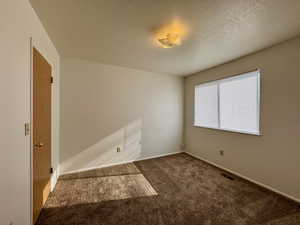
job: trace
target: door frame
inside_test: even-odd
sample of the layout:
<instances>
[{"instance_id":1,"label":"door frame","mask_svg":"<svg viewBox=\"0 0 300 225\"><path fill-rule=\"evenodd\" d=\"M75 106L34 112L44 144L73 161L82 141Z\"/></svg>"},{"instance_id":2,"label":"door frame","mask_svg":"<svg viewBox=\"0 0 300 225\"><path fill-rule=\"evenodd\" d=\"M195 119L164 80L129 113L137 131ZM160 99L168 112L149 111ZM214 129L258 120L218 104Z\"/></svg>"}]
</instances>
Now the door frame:
<instances>
[{"instance_id":1,"label":"door frame","mask_svg":"<svg viewBox=\"0 0 300 225\"><path fill-rule=\"evenodd\" d=\"M51 61L41 53L43 52L39 50L38 44L36 44L34 40L31 36L30 39L30 123L29 121L30 127L30 167L29 171L30 177L30 191L29 195L30 197L29 206L30 220L30 224L33 225L33 153L34 149L33 136L33 90L34 87L33 84L33 49L35 48L46 60L49 63L51 67L51 72L53 75L53 69L54 67ZM54 156L53 145L53 139L54 141L53 134L54 115L53 106L53 91L52 84L51 89L52 87L51 96L51 148L51 166L54 170L55 169L53 163ZM56 173L52 173L50 180L51 186L51 193L53 190L53 184L52 180L53 176Z\"/></svg>"}]
</instances>

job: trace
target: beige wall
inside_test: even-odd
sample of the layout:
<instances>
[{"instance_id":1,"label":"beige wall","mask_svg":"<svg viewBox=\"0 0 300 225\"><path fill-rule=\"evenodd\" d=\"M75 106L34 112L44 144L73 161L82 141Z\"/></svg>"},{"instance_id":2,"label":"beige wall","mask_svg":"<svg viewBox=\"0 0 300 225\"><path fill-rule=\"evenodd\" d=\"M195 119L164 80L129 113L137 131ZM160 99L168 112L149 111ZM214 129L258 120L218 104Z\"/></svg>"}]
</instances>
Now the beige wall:
<instances>
[{"instance_id":1,"label":"beige wall","mask_svg":"<svg viewBox=\"0 0 300 225\"><path fill-rule=\"evenodd\" d=\"M296 198L300 199L300 150L299 146L300 130L300 91L299 87L300 79L300 38L295 39L257 53L191 76L185 78L185 138L186 151L241 174L262 183ZM257 68L261 69L262 88L261 93L261 116L262 136L247 135L197 127L193 127L193 101L194 85L204 82L251 70ZM225 155L223 157L218 154L221 149L225 151Z\"/></svg>"},{"instance_id":2,"label":"beige wall","mask_svg":"<svg viewBox=\"0 0 300 225\"><path fill-rule=\"evenodd\" d=\"M0 224L7 225L10 221L17 225L30 225L30 219L30 136L24 136L24 123L30 121L30 37L33 37L36 48L43 54L52 66L53 70L53 75L56 81L53 87L53 122L52 126L53 166L56 168L58 164L58 145L59 99L58 95L59 73L59 55L47 35L33 9L27 0L2 0L0 10L0 58L1 62L0 71L1 76L0 89L0 103L1 113L0 122L1 126L0 137L0 175L1 179L0 190L0 197L1 201L0 210ZM55 174L52 181L55 182Z\"/></svg>"},{"instance_id":3,"label":"beige wall","mask_svg":"<svg viewBox=\"0 0 300 225\"><path fill-rule=\"evenodd\" d=\"M123 162L180 151L182 142L183 118L183 78L131 69L75 59L62 59L61 66L61 146L60 163L61 173L83 170ZM121 147L121 152L117 154L116 147Z\"/></svg>"}]
</instances>

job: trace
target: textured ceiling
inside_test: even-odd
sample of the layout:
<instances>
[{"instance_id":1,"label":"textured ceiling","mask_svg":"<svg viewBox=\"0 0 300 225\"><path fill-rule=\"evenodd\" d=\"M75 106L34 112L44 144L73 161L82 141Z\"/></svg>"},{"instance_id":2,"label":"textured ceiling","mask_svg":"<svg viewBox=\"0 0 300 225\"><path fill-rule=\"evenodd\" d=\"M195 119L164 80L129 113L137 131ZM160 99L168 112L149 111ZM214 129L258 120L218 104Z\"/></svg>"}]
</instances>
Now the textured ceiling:
<instances>
[{"instance_id":1,"label":"textured ceiling","mask_svg":"<svg viewBox=\"0 0 300 225\"><path fill-rule=\"evenodd\" d=\"M300 0L294 0L30 0L55 45L62 56L69 57L74 57L137 69L177 75L186 75L215 66L254 52L291 38L300 34ZM163 24L171 22L175 17L188 26L189 33L181 46L170 49L158 48L153 39L153 31Z\"/></svg>"}]
</instances>

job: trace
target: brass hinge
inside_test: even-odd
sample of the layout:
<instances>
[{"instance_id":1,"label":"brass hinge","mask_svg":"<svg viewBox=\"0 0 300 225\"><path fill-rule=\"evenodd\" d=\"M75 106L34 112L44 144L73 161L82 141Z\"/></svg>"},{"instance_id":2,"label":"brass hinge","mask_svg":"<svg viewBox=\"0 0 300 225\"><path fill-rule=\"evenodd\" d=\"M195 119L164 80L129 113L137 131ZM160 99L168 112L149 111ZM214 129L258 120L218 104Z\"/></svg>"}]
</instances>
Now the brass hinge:
<instances>
[{"instance_id":1,"label":"brass hinge","mask_svg":"<svg viewBox=\"0 0 300 225\"><path fill-rule=\"evenodd\" d=\"M51 84L53 84L54 80L53 76L51 76L50 81Z\"/></svg>"}]
</instances>

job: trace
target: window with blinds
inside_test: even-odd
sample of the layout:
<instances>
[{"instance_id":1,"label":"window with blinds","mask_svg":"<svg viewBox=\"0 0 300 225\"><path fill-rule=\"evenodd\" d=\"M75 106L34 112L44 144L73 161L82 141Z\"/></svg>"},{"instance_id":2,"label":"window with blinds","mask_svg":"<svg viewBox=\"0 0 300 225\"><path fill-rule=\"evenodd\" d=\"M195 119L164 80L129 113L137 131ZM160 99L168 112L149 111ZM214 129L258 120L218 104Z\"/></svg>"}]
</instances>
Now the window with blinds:
<instances>
[{"instance_id":1,"label":"window with blinds","mask_svg":"<svg viewBox=\"0 0 300 225\"><path fill-rule=\"evenodd\" d=\"M195 86L194 105L194 125L201 127L218 129L236 132L260 135L260 74L259 69L255 71L219 80L205 83Z\"/></svg>"}]
</instances>

